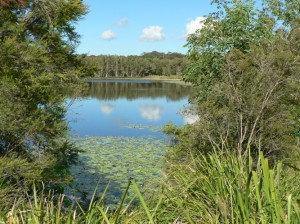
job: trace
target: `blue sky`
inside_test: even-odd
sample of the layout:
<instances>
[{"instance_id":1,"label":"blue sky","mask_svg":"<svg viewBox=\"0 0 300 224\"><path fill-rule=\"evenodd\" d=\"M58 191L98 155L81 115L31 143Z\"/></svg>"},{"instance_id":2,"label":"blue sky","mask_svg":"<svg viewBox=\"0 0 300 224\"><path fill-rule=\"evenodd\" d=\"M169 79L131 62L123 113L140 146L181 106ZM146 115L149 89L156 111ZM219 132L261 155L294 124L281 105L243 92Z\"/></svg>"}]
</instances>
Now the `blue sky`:
<instances>
[{"instance_id":1,"label":"blue sky","mask_svg":"<svg viewBox=\"0 0 300 224\"><path fill-rule=\"evenodd\" d=\"M102 54L117 55L140 55L144 52L156 51L163 52L175 52L186 53L187 49L182 46L186 43L186 35L201 25L200 21L210 12L215 11L214 6L210 5L210 0L83 0L89 7L89 12L77 25L77 31L81 36L81 42L77 50L78 53L86 53L90 55L98 55Z\"/></svg>"}]
</instances>

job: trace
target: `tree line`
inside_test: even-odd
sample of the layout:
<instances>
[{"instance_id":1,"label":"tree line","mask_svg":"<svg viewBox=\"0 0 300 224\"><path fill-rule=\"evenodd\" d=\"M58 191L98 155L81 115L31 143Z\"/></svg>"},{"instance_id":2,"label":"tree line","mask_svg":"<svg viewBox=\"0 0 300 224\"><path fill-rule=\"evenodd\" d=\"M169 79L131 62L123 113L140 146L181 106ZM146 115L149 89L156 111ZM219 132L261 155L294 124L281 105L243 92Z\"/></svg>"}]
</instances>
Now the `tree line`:
<instances>
[{"instance_id":1,"label":"tree line","mask_svg":"<svg viewBox=\"0 0 300 224\"><path fill-rule=\"evenodd\" d=\"M180 77L188 66L188 60L183 54L170 52L168 53L163 53L154 51L152 52L144 53L140 56L134 56L132 55L128 56L106 55L102 55L96 56L94 55L86 57L86 60L95 67L96 70L93 77L143 77L151 75L166 76L176 76Z\"/></svg>"}]
</instances>

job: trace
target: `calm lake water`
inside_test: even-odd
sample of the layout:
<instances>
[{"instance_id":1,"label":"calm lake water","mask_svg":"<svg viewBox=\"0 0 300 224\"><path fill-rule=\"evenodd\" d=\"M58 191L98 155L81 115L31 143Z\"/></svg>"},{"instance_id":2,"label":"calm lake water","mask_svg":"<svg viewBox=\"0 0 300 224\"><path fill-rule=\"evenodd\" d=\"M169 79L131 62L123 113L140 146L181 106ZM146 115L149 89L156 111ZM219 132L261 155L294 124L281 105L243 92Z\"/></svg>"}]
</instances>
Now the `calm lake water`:
<instances>
[{"instance_id":1,"label":"calm lake water","mask_svg":"<svg viewBox=\"0 0 300 224\"><path fill-rule=\"evenodd\" d=\"M153 135L153 131L145 129L133 127L148 126L162 126L168 122L172 122L177 125L188 123L193 121L193 117L184 117L179 113L188 103L187 97L190 91L190 86L169 82L163 82L143 80L101 80L97 81L89 82L89 92L85 98L77 99L69 109L67 117L70 122L71 133L76 135L83 136L140 136L149 134ZM158 136L160 133L156 133Z\"/></svg>"},{"instance_id":2,"label":"calm lake water","mask_svg":"<svg viewBox=\"0 0 300 224\"><path fill-rule=\"evenodd\" d=\"M124 190L128 183L128 178L133 178L141 187L141 191L145 188L155 189L162 173L165 152L167 148L165 137L161 131L161 127L168 122L172 122L177 125L193 122L193 117L183 117L180 112L188 103L188 97L191 87L178 83L141 80L123 80L102 80L89 82L89 90L85 97L77 98L68 110L67 117L70 127L70 131L78 148L84 150L79 156L79 163L71 169L75 179L73 184L67 189L67 194L80 198L89 198L97 185L98 187L99 197L109 183L105 199L111 205L117 204L120 200ZM131 188L129 195L133 193Z\"/></svg>"}]
</instances>

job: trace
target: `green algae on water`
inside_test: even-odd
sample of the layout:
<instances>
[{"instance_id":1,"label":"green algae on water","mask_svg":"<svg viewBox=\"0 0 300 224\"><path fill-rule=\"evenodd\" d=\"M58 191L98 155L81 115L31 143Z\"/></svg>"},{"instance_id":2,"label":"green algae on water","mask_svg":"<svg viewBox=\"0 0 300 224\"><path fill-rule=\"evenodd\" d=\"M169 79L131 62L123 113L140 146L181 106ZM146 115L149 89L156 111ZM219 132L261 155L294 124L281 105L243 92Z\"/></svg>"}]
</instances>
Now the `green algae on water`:
<instances>
[{"instance_id":1,"label":"green algae on water","mask_svg":"<svg viewBox=\"0 0 300 224\"><path fill-rule=\"evenodd\" d=\"M142 130L146 129L152 132L161 132L163 127L163 126L146 125L139 124L129 124L125 126L122 127L132 129L138 129Z\"/></svg>"},{"instance_id":2,"label":"green algae on water","mask_svg":"<svg viewBox=\"0 0 300 224\"><path fill-rule=\"evenodd\" d=\"M162 170L163 164L163 158L166 148L166 143L152 136L132 137L122 137L124 136L114 137L108 136L106 137L99 136L95 137L87 137L75 139L76 145L84 151L79 156L79 163L71 169L75 179L72 185L74 195L75 194L82 193L80 195L88 198L93 192L98 183L98 193L103 192L108 183L110 186L106 194L107 203L112 204L120 199L121 196L128 183L129 178L132 178L144 189L154 188L158 184Z\"/></svg>"}]
</instances>

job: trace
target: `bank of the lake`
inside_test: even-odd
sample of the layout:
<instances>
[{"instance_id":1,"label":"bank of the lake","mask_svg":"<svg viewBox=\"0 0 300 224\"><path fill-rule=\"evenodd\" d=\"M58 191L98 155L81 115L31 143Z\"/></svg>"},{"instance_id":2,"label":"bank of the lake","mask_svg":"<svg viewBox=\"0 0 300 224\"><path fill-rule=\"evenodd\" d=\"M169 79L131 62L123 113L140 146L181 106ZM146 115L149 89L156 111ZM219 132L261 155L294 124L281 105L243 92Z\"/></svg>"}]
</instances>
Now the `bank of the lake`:
<instances>
[{"instance_id":1,"label":"bank of the lake","mask_svg":"<svg viewBox=\"0 0 300 224\"><path fill-rule=\"evenodd\" d=\"M190 83L185 82L180 78L182 77L174 76L160 76L154 75L154 76L136 77L102 77L98 78L96 77L92 77L85 80L88 82L95 82L103 80L138 80L155 81L162 82L175 83L185 85L190 85Z\"/></svg>"}]
</instances>

